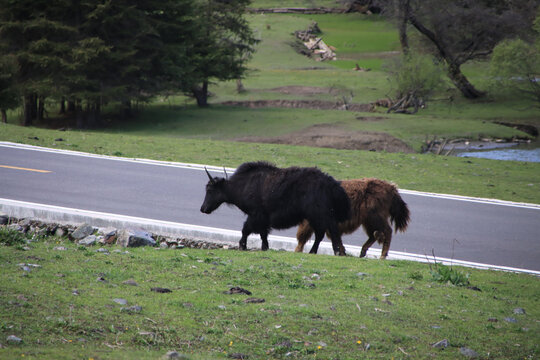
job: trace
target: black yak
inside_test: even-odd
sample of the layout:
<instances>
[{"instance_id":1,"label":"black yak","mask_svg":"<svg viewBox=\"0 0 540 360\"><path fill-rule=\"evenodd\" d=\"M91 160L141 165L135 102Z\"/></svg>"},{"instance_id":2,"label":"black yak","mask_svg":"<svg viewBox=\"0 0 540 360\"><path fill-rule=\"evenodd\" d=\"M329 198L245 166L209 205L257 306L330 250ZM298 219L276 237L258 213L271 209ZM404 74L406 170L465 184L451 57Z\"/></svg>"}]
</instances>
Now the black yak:
<instances>
[{"instance_id":1,"label":"black yak","mask_svg":"<svg viewBox=\"0 0 540 360\"><path fill-rule=\"evenodd\" d=\"M362 247L360 257L364 257L367 251L375 241L383 245L381 259L387 258L392 236L392 229L389 224L388 219L395 224L395 231L405 232L410 218L409 209L401 197L395 185L379 179L369 178L342 181L341 185L345 190L350 199L351 205L351 215L349 219L338 224L340 235L354 233L362 224L367 235L368 239ZM297 235L298 244L295 251L302 252L305 244L314 232L309 223L304 221L298 228ZM332 240L332 234L327 234Z\"/></svg>"},{"instance_id":2,"label":"black yak","mask_svg":"<svg viewBox=\"0 0 540 360\"><path fill-rule=\"evenodd\" d=\"M316 253L318 245L326 232L330 233L335 254L346 255L337 226L338 222L344 221L349 217L350 209L349 199L344 190L335 179L316 168L305 168L293 167L282 169L266 162L249 162L241 165L230 178L213 177L206 171L209 178L206 188L206 195L200 211L209 215L223 203L235 205L248 216L243 226L239 247L244 251L247 247L247 237L252 233L259 233L262 241L262 250L268 250L268 236L270 229L284 229L298 225L305 219L311 224L316 238L312 252Z\"/></svg>"}]
</instances>

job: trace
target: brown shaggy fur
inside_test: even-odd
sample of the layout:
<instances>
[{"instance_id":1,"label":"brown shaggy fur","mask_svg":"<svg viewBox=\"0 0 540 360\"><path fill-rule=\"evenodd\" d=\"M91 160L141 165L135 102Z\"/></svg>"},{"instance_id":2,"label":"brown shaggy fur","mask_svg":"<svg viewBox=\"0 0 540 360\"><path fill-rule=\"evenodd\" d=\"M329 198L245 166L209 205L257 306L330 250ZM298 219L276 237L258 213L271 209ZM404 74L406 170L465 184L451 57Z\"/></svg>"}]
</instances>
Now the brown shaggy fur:
<instances>
[{"instance_id":1,"label":"brown shaggy fur","mask_svg":"<svg viewBox=\"0 0 540 360\"><path fill-rule=\"evenodd\" d=\"M355 232L362 224L368 237L361 251L360 257L364 257L367 251L375 241L383 245L381 259L387 258L392 236L392 229L388 220L394 223L396 231L405 232L410 219L410 213L408 207L399 194L396 186L383 180L372 178L359 179L342 181L341 185L345 190L351 201L351 217L346 221L339 224L339 230L341 234L349 234ZM301 252L314 231L306 220L298 227L297 236L298 245L294 251Z\"/></svg>"}]
</instances>

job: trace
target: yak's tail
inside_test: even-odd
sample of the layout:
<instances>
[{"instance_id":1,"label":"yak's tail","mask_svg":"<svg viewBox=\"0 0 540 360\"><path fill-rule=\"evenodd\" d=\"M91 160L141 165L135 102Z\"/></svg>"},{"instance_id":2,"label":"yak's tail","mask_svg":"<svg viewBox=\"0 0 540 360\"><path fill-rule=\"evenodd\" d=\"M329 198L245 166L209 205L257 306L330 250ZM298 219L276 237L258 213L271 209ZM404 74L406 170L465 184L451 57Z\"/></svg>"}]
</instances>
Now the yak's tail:
<instances>
[{"instance_id":1,"label":"yak's tail","mask_svg":"<svg viewBox=\"0 0 540 360\"><path fill-rule=\"evenodd\" d=\"M339 185L332 187L332 197L333 203L332 203L335 215L336 222L343 222L349 219L351 212L350 200L344 189Z\"/></svg>"},{"instance_id":2,"label":"yak's tail","mask_svg":"<svg viewBox=\"0 0 540 360\"><path fill-rule=\"evenodd\" d=\"M407 205L399 194L397 190L396 190L393 195L391 204L390 209L390 216L391 220L395 225L395 232L399 231L404 232L407 228L408 224L410 220L410 212Z\"/></svg>"}]
</instances>

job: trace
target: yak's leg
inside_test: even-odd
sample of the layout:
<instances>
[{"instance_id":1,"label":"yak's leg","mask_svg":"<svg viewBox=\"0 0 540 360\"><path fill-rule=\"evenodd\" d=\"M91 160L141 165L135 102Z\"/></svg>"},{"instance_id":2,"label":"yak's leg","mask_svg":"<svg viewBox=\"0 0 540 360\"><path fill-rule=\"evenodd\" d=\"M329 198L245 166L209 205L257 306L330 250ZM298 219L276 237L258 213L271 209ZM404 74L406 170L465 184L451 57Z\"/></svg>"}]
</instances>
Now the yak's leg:
<instances>
[{"instance_id":1,"label":"yak's leg","mask_svg":"<svg viewBox=\"0 0 540 360\"><path fill-rule=\"evenodd\" d=\"M316 254L318 250L320 242L321 242L324 236L324 230L315 230L315 241L310 251L311 254Z\"/></svg>"},{"instance_id":2,"label":"yak's leg","mask_svg":"<svg viewBox=\"0 0 540 360\"><path fill-rule=\"evenodd\" d=\"M265 230L260 233L260 236L262 241L261 250L263 251L267 251L269 248L268 239L268 231Z\"/></svg>"},{"instance_id":3,"label":"yak's leg","mask_svg":"<svg viewBox=\"0 0 540 360\"><path fill-rule=\"evenodd\" d=\"M367 251L376 241L384 245L385 241L385 230L388 226L386 219L375 212L369 212L364 223L364 228L369 238L363 246L361 252L360 257L366 256Z\"/></svg>"},{"instance_id":4,"label":"yak's leg","mask_svg":"<svg viewBox=\"0 0 540 360\"><path fill-rule=\"evenodd\" d=\"M313 229L312 228L307 220L304 220L299 226L297 232L296 238L298 243L296 249L295 247L295 252L303 252L304 248L304 247L307 242L311 237L313 233Z\"/></svg>"},{"instance_id":5,"label":"yak's leg","mask_svg":"<svg viewBox=\"0 0 540 360\"><path fill-rule=\"evenodd\" d=\"M345 249L343 245L340 232L339 232L337 224L333 223L335 224L330 224L328 230L328 236L329 236L332 243L333 250L335 255L343 256L347 255L345 253Z\"/></svg>"},{"instance_id":6,"label":"yak's leg","mask_svg":"<svg viewBox=\"0 0 540 360\"><path fill-rule=\"evenodd\" d=\"M247 239L250 234L253 233L253 220L249 216L244 223L242 230L242 236L239 242L239 249L242 250L247 250Z\"/></svg>"},{"instance_id":7,"label":"yak's leg","mask_svg":"<svg viewBox=\"0 0 540 360\"><path fill-rule=\"evenodd\" d=\"M392 238L392 230L388 224L385 228L384 233L382 232L376 231L377 235L378 236L383 238L381 240L377 239L378 242L383 244L383 246L380 259L386 259L390 246Z\"/></svg>"},{"instance_id":8,"label":"yak's leg","mask_svg":"<svg viewBox=\"0 0 540 360\"><path fill-rule=\"evenodd\" d=\"M365 257L368 249L375 243L376 239L374 236L370 236L367 241L366 241L362 247L361 252L359 257Z\"/></svg>"}]
</instances>

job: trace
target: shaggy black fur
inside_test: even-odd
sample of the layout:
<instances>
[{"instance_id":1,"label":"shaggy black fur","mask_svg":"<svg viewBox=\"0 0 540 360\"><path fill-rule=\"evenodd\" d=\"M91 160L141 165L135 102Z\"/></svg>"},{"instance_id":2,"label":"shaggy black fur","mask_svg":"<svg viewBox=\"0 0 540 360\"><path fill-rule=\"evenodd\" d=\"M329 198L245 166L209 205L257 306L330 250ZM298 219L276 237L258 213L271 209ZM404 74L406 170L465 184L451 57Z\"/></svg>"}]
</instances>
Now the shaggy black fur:
<instances>
[{"instance_id":1,"label":"shaggy black fur","mask_svg":"<svg viewBox=\"0 0 540 360\"><path fill-rule=\"evenodd\" d=\"M206 187L206 195L200 211L209 215L223 203L235 205L248 216L243 226L240 244L240 249L246 249L247 237L252 233L259 233L262 241L262 250L268 250L267 236L271 229L284 229L298 225L305 219L312 225L316 237L313 252L316 253L318 245L327 231L331 234L333 249L336 254L345 255L345 250L343 246L337 224L349 218L350 210L349 198L338 182L332 177L315 168L305 168L293 167L282 169L266 162L249 162L241 165L229 179L217 177L211 177L208 173L209 181Z\"/></svg>"}]
</instances>

